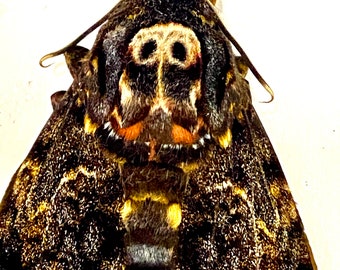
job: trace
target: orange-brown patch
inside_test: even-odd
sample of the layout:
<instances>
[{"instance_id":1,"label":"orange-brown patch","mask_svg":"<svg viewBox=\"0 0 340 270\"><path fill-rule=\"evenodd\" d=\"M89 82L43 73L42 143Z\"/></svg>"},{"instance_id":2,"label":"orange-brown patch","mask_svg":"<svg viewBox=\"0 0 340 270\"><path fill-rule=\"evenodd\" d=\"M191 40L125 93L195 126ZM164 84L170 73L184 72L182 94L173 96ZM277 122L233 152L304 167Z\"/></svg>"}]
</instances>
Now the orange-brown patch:
<instances>
[{"instance_id":1,"label":"orange-brown patch","mask_svg":"<svg viewBox=\"0 0 340 270\"><path fill-rule=\"evenodd\" d=\"M197 120L197 128L196 132L198 132L198 130L200 130L204 125L205 124L203 118L202 117L198 117Z\"/></svg>"},{"instance_id":2,"label":"orange-brown patch","mask_svg":"<svg viewBox=\"0 0 340 270\"><path fill-rule=\"evenodd\" d=\"M150 142L150 149L149 156L148 160L150 161L154 161L156 158L156 151L155 149L156 145L156 141L152 139Z\"/></svg>"},{"instance_id":3,"label":"orange-brown patch","mask_svg":"<svg viewBox=\"0 0 340 270\"><path fill-rule=\"evenodd\" d=\"M192 144L197 140L197 136L190 132L186 129L178 125L174 124L172 126L172 138L174 142L174 143L183 144Z\"/></svg>"},{"instance_id":4,"label":"orange-brown patch","mask_svg":"<svg viewBox=\"0 0 340 270\"><path fill-rule=\"evenodd\" d=\"M122 137L123 137L127 140L133 140L137 139L140 134L142 131L143 127L143 123L141 122L137 122L137 123L133 125L126 128L120 128L117 130L117 134L118 134Z\"/></svg>"}]
</instances>

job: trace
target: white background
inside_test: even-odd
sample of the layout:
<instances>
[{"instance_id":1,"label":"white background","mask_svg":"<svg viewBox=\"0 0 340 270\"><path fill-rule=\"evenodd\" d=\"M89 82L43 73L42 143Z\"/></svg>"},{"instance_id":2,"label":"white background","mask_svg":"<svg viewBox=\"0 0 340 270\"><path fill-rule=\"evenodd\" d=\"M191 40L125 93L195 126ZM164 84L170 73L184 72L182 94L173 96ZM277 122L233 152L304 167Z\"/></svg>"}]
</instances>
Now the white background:
<instances>
[{"instance_id":1,"label":"white background","mask_svg":"<svg viewBox=\"0 0 340 270\"><path fill-rule=\"evenodd\" d=\"M225 0L223 4L225 24L244 49L262 75L275 91L275 100L269 104L259 103L269 98L265 91L253 77L249 76L255 105L276 150L303 220L319 269L339 269L340 234L340 164L340 88L339 84L340 42L339 36L340 20L338 1L292 0L279 1L261 0ZM0 198L11 177L28 152L51 112L50 95L55 91L67 89L72 80L63 64L63 58L54 59L55 64L47 69L40 68L38 64L40 57L46 53L59 49L71 41L106 13L113 5L113 1L105 0L98 1L46 0L2 0L0 6ZM88 47L93 41L87 40Z\"/></svg>"}]
</instances>

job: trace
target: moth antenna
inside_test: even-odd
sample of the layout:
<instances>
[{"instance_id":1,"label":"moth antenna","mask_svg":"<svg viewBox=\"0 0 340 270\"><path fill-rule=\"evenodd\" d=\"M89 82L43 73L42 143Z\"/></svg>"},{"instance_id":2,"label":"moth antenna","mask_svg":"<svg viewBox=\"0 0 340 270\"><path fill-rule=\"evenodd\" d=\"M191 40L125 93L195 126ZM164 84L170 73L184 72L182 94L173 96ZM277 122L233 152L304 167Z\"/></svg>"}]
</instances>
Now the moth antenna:
<instances>
[{"instance_id":1,"label":"moth antenna","mask_svg":"<svg viewBox=\"0 0 340 270\"><path fill-rule=\"evenodd\" d=\"M215 7L216 5L217 0L208 0L206 1L210 3L209 4Z\"/></svg>"},{"instance_id":2,"label":"moth antenna","mask_svg":"<svg viewBox=\"0 0 340 270\"><path fill-rule=\"evenodd\" d=\"M55 57L64 53L70 48L74 47L75 46L88 35L101 25L108 19L114 8L113 8L104 16L89 28L79 36L73 41L63 48L54 52L52 52L43 56L39 61L39 64L40 66L45 68L50 66L52 64L46 65L45 65L42 63L48 59ZM116 12L116 16L120 14L122 12Z\"/></svg>"},{"instance_id":3,"label":"moth antenna","mask_svg":"<svg viewBox=\"0 0 340 270\"><path fill-rule=\"evenodd\" d=\"M230 41L240 54L255 77L259 82L265 89L269 94L271 98L267 101L264 101L264 103L269 103L273 101L274 97L274 92L272 89L260 74L252 63L247 55L240 45L231 34L223 24L220 18L218 21L219 26L228 39ZM215 12L217 15L218 13L215 7L211 1L207 0L207 2L210 6Z\"/></svg>"},{"instance_id":4,"label":"moth antenna","mask_svg":"<svg viewBox=\"0 0 340 270\"><path fill-rule=\"evenodd\" d=\"M273 101L274 97L274 93L272 89L264 79L254 66L245 52L239 44L233 37L225 27L223 26L224 29L221 30L225 31L225 33L230 42L231 42L240 54L245 61L247 65L252 72L255 77L259 82L265 89L269 94L271 98L267 101L264 101L264 103L269 103Z\"/></svg>"}]
</instances>

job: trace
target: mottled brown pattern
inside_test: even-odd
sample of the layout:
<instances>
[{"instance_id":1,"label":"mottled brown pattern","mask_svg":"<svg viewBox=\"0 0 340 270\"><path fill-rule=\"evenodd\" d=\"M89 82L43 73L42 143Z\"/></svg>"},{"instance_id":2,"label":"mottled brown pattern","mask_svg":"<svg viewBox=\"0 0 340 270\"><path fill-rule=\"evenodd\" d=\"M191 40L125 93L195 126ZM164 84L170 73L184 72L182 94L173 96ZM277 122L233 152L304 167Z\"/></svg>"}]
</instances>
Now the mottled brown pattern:
<instances>
[{"instance_id":1,"label":"mottled brown pattern","mask_svg":"<svg viewBox=\"0 0 340 270\"><path fill-rule=\"evenodd\" d=\"M27 157L13 177L0 206L0 269L6 269L256 269L317 269L296 207L276 155L252 105L248 82L244 78L249 62L235 57L229 42L231 38L206 0L123 0L108 14L91 51L74 45L62 49L74 81L67 92L60 91L51 97L54 111Z\"/></svg>"},{"instance_id":2,"label":"mottled brown pattern","mask_svg":"<svg viewBox=\"0 0 340 270\"><path fill-rule=\"evenodd\" d=\"M247 125L234 124L233 131L234 139L230 148L223 150L218 147L214 147L209 157L197 171L191 173L188 195L184 200L180 251L182 255L180 265L185 265L190 262L184 269L313 269L313 261L300 218L280 166L270 143L252 107L247 114L249 118ZM275 197L272 193L275 188Z\"/></svg>"}]
</instances>

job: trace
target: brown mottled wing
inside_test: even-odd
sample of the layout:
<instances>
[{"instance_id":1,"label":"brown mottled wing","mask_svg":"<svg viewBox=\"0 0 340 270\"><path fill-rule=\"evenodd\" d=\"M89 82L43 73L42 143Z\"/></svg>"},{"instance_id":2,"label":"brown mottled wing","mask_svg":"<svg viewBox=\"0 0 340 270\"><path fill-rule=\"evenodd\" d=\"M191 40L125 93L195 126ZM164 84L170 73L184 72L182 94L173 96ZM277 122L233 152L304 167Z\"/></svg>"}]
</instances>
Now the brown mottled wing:
<instances>
[{"instance_id":1,"label":"brown mottled wing","mask_svg":"<svg viewBox=\"0 0 340 270\"><path fill-rule=\"evenodd\" d=\"M224 150L216 145L202 167L191 175L187 194L183 208L183 219L180 235L180 263L184 269L316 269L310 248L295 204L280 165L264 129L252 105L250 104L249 111L243 111L245 121L241 124L235 119L232 130L233 139L231 146Z\"/></svg>"},{"instance_id":2,"label":"brown mottled wing","mask_svg":"<svg viewBox=\"0 0 340 270\"><path fill-rule=\"evenodd\" d=\"M118 208L121 200L122 192L118 179L117 164L112 159L105 157L93 136L85 133L83 128L84 106L77 102L78 96L70 89L59 103L27 157L15 174L7 190L0 209L0 269L96 269L112 267L119 270L123 259L122 251L124 231L119 222Z\"/></svg>"}]
</instances>

